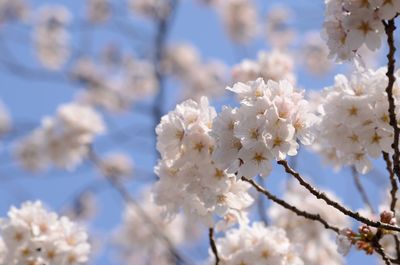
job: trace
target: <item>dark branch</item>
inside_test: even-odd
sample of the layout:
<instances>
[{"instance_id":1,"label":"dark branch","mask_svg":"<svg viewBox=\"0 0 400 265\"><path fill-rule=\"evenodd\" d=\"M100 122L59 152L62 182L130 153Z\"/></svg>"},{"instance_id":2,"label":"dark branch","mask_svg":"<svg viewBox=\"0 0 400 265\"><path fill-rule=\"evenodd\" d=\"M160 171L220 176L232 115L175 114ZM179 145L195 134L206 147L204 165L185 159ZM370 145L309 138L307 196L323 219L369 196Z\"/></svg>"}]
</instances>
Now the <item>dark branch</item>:
<instances>
[{"instance_id":1,"label":"dark branch","mask_svg":"<svg viewBox=\"0 0 400 265\"><path fill-rule=\"evenodd\" d=\"M310 220L320 222L324 227L333 231L337 233L339 233L340 229L331 225L318 214L313 214L299 209L283 200L278 198L256 183L254 180L245 178L246 177L241 177L242 180L247 182L251 184L257 191L263 194L269 199L280 205L285 208L293 212L298 215Z\"/></svg>"},{"instance_id":2,"label":"dark branch","mask_svg":"<svg viewBox=\"0 0 400 265\"><path fill-rule=\"evenodd\" d=\"M287 161L283 160L279 160L278 163L283 166L286 172L295 177L298 182L312 194L317 198L323 200L329 205L333 207L341 212L346 215L351 217L356 220L372 227L381 228L393 231L400 231L400 227L382 223L383 222L376 222L369 219L363 216L358 213L346 208L346 207L328 197L326 194L320 191L315 188L310 184L303 179L300 174L295 171L288 165Z\"/></svg>"},{"instance_id":3,"label":"dark branch","mask_svg":"<svg viewBox=\"0 0 400 265\"><path fill-rule=\"evenodd\" d=\"M393 170L396 175L400 181L400 156L399 141L400 131L397 122L394 97L393 96L393 88L396 78L394 74L395 70L395 54L396 48L394 42L394 32L396 28L394 18L385 23L384 23L386 35L387 35L387 43L389 48L389 52L387 56L388 61L387 66L387 71L386 75L388 78L388 85L386 90L389 106L388 113L389 111L389 124L393 127L394 133L394 138L393 142L392 147L394 151L393 158Z\"/></svg>"},{"instance_id":4,"label":"dark branch","mask_svg":"<svg viewBox=\"0 0 400 265\"><path fill-rule=\"evenodd\" d=\"M209 228L209 240L211 248L215 258L215 265L219 265L220 259L219 257L217 248L214 236L214 230L213 228Z\"/></svg>"}]
</instances>

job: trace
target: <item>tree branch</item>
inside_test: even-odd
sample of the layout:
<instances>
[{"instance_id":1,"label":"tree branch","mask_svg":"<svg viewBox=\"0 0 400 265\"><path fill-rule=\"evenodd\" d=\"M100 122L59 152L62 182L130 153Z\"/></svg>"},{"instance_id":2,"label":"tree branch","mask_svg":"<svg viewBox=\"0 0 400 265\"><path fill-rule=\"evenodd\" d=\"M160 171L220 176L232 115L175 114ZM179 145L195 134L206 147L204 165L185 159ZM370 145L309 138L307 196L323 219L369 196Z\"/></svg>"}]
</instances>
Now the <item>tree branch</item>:
<instances>
[{"instance_id":1,"label":"tree branch","mask_svg":"<svg viewBox=\"0 0 400 265\"><path fill-rule=\"evenodd\" d=\"M387 230L396 231L400 231L400 227L387 224L378 221L378 222L373 221L361 215L357 212L352 211L339 203L331 199L324 193L320 191L315 188L310 184L303 179L300 174L293 170L288 164L286 160L279 160L277 163L283 166L286 172L295 177L298 182L312 194L317 198L325 201L329 205L333 207L341 212L346 215L351 217L356 220L370 226L377 228L382 228Z\"/></svg>"},{"instance_id":2,"label":"tree branch","mask_svg":"<svg viewBox=\"0 0 400 265\"><path fill-rule=\"evenodd\" d=\"M397 196L398 186L393 169L389 154L385 152L381 152L383 153L383 157L386 163L386 168L389 174L391 186L390 195L391 196L390 203L390 209L393 213L395 217L396 216L396 212ZM396 247L397 260L398 259L400 259L400 241L397 235L395 233L393 236L395 241Z\"/></svg>"},{"instance_id":3,"label":"tree branch","mask_svg":"<svg viewBox=\"0 0 400 265\"><path fill-rule=\"evenodd\" d=\"M209 228L209 240L211 248L215 258L215 265L219 265L220 259L219 257L217 248L214 236L214 230L213 228Z\"/></svg>"},{"instance_id":4,"label":"tree branch","mask_svg":"<svg viewBox=\"0 0 400 265\"><path fill-rule=\"evenodd\" d=\"M386 35L387 35L387 42L389 49L387 56L388 61L387 66L387 71L386 75L388 78L388 85L386 90L389 106L388 110L389 114L389 124L393 127L394 133L394 138L393 142L392 147L394 151L393 158L393 170L400 181L400 157L399 142L400 130L397 123L394 98L393 95L393 88L396 78L394 74L395 68L395 57L394 59L396 48L394 42L394 32L396 28L394 18L385 23L384 23Z\"/></svg>"},{"instance_id":5,"label":"tree branch","mask_svg":"<svg viewBox=\"0 0 400 265\"><path fill-rule=\"evenodd\" d=\"M252 179L248 179L242 176L241 180L249 183L259 192L263 194L269 199L280 205L285 208L293 212L298 215L310 220L320 222L324 227L333 231L337 233L339 233L340 229L336 227L331 225L318 214L313 214L299 209L283 200L278 198L259 185L253 180Z\"/></svg>"}]
</instances>

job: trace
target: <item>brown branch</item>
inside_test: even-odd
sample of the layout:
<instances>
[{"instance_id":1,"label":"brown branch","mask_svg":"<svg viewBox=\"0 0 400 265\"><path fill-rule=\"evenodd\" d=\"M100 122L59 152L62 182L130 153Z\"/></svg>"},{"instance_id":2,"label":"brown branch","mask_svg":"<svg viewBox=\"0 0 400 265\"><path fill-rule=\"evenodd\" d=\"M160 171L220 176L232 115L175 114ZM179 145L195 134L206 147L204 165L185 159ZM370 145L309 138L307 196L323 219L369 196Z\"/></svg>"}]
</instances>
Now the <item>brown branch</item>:
<instances>
[{"instance_id":1,"label":"brown branch","mask_svg":"<svg viewBox=\"0 0 400 265\"><path fill-rule=\"evenodd\" d=\"M395 217L396 214L396 209L395 209L397 202L397 196L398 186L393 169L389 154L385 152L381 152L383 153L383 157L386 163L386 168L389 174L391 186L390 194L391 198L390 203L390 209L393 213ZM394 234L393 237L395 241L396 247L397 260L398 259L400 259L400 241L397 235Z\"/></svg>"},{"instance_id":2,"label":"brown branch","mask_svg":"<svg viewBox=\"0 0 400 265\"><path fill-rule=\"evenodd\" d=\"M380 243L378 242L376 242L375 248L374 248L376 252L380 255L382 259L385 263L385 265L389 265L392 264L391 259L389 259L384 251L384 250Z\"/></svg>"},{"instance_id":3,"label":"brown branch","mask_svg":"<svg viewBox=\"0 0 400 265\"><path fill-rule=\"evenodd\" d=\"M215 265L219 265L220 259L218 254L218 250L216 244L214 236L214 230L213 228L209 228L209 240L211 248L215 258Z\"/></svg>"},{"instance_id":4,"label":"brown branch","mask_svg":"<svg viewBox=\"0 0 400 265\"><path fill-rule=\"evenodd\" d=\"M283 200L278 198L259 185L253 180L252 179L248 179L242 176L241 179L242 180L249 183L259 192L263 194L269 199L280 205L285 208L293 212L298 215L310 220L320 222L324 227L333 231L337 233L339 233L340 229L331 225L318 214L313 214L299 209Z\"/></svg>"},{"instance_id":5,"label":"brown branch","mask_svg":"<svg viewBox=\"0 0 400 265\"><path fill-rule=\"evenodd\" d=\"M377 253L381 256L382 259L385 263L385 265L389 265L392 264L391 260L386 254L382 246L379 242L383 235L383 231L380 229L378 229L376 233L372 239L372 245Z\"/></svg>"},{"instance_id":6,"label":"brown branch","mask_svg":"<svg viewBox=\"0 0 400 265\"><path fill-rule=\"evenodd\" d=\"M300 174L293 170L288 164L286 160L279 160L277 163L283 166L286 172L295 177L298 182L312 194L317 198L323 200L329 205L333 207L341 212L346 215L351 217L356 220L370 226L378 228L382 228L387 230L396 231L400 231L400 227L383 223L378 221L378 222L373 221L363 216L358 213L346 208L346 207L328 197L326 194L320 191L315 188L310 184L303 179Z\"/></svg>"},{"instance_id":7,"label":"brown branch","mask_svg":"<svg viewBox=\"0 0 400 265\"><path fill-rule=\"evenodd\" d=\"M364 188L361 182L360 177L354 166L352 166L351 169L352 174L353 178L356 188L362 199L362 200L366 206L370 209L371 213L375 213L373 206L368 197L367 193Z\"/></svg>"},{"instance_id":8,"label":"brown branch","mask_svg":"<svg viewBox=\"0 0 400 265\"><path fill-rule=\"evenodd\" d=\"M387 42L389 49L387 56L388 61L387 66L387 71L386 75L388 78L388 85L386 90L389 106L388 110L389 114L389 124L393 127L394 133L394 138L393 142L392 147L394 151L393 157L393 170L399 180L400 180L400 156L399 141L400 131L397 122L394 97L393 96L393 88L396 78L394 74L395 68L395 54L396 48L394 42L394 32L396 28L394 18L385 23L384 23L386 35L387 35Z\"/></svg>"}]
</instances>

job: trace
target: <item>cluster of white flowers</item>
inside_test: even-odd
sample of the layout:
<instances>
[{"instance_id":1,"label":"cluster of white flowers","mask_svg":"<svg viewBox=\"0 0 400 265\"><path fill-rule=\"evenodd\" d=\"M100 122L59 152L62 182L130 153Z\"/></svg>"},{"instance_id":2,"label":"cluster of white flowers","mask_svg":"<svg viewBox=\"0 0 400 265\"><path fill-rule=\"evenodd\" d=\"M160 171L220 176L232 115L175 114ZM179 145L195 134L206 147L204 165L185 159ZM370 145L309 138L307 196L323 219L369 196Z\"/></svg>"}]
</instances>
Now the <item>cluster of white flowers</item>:
<instances>
[{"instance_id":1,"label":"cluster of white flowers","mask_svg":"<svg viewBox=\"0 0 400 265\"><path fill-rule=\"evenodd\" d=\"M333 65L332 61L328 58L329 50L325 42L321 38L318 33L314 32L309 32L305 37L304 41L304 45L302 48L302 54L301 54L304 65L308 71L315 75L322 75L326 73L332 69Z\"/></svg>"},{"instance_id":2,"label":"cluster of white flowers","mask_svg":"<svg viewBox=\"0 0 400 265\"><path fill-rule=\"evenodd\" d=\"M304 144L311 144L313 140L313 125L316 117L309 110L309 103L303 97L303 91L296 91L290 83L286 81L277 82L270 80L265 84L264 79L260 78L255 81L251 81L247 83L236 83L232 88L228 88L240 97L240 107L232 109L226 106L214 121L212 132L216 139L216 150L214 154L214 159L230 172L243 176L252 177L257 175L266 176L270 173L272 166L270 162L274 159L278 160L285 159L287 155L293 156L297 154L298 140Z\"/></svg>"},{"instance_id":3,"label":"cluster of white flowers","mask_svg":"<svg viewBox=\"0 0 400 265\"><path fill-rule=\"evenodd\" d=\"M87 11L88 19L92 22L97 23L106 21L110 16L111 14L111 4L109 0L87 0Z\"/></svg>"},{"instance_id":4,"label":"cluster of white flowers","mask_svg":"<svg viewBox=\"0 0 400 265\"><path fill-rule=\"evenodd\" d=\"M362 45L366 45L371 50L375 50L381 47L381 38L385 31L382 20L388 19L392 19L396 14L400 12L400 2L396 0L326 0L326 13L324 25L324 29L331 56L336 56L338 60L344 60L353 57L355 53Z\"/></svg>"},{"instance_id":5,"label":"cluster of white flowers","mask_svg":"<svg viewBox=\"0 0 400 265\"><path fill-rule=\"evenodd\" d=\"M63 215L64 215L75 221L87 221L92 218L96 215L98 210L98 206L94 192L89 190L82 193L75 199L74 200L71 205L68 206L62 210Z\"/></svg>"},{"instance_id":6,"label":"cluster of white flowers","mask_svg":"<svg viewBox=\"0 0 400 265\"><path fill-rule=\"evenodd\" d=\"M129 6L133 13L139 14L145 17L152 18L161 19L166 17L170 14L171 10L171 1L169 0L129 0Z\"/></svg>"},{"instance_id":7,"label":"cluster of white flowers","mask_svg":"<svg viewBox=\"0 0 400 265\"><path fill-rule=\"evenodd\" d=\"M70 21L71 15L69 11L66 7L59 5L49 5L41 8L37 13L37 21L33 35L35 50L40 62L47 68L51 70L59 70L68 59L70 54L69 40L70 36L66 28Z\"/></svg>"},{"instance_id":8,"label":"cluster of white flowers","mask_svg":"<svg viewBox=\"0 0 400 265\"><path fill-rule=\"evenodd\" d=\"M58 108L56 117L47 117L42 120L42 126L38 128L25 138L20 141L17 147L17 157L23 167L29 170L35 171L44 169L52 164L58 167L63 168L71 169L78 165L88 153L88 145L91 144L95 136L105 130L102 118L92 108L74 103L62 105Z\"/></svg>"},{"instance_id":9,"label":"cluster of white flowers","mask_svg":"<svg viewBox=\"0 0 400 265\"><path fill-rule=\"evenodd\" d=\"M296 35L295 30L289 26L289 20L293 17L293 13L287 8L283 6L277 6L268 11L266 19L265 31L266 35L265 35L268 41L273 47L280 48L284 48L288 46L295 39Z\"/></svg>"},{"instance_id":10,"label":"cluster of white flowers","mask_svg":"<svg viewBox=\"0 0 400 265\"><path fill-rule=\"evenodd\" d=\"M26 202L22 204L20 208L11 207L7 218L2 220L0 227L1 236L5 244L6 250L5 256L2 264L7 265L34 264L57 264L74 265L83 264L87 262L90 251L90 246L88 242L88 236L84 229L71 221L66 217L59 217L56 213L50 212L44 208L41 202Z\"/></svg>"},{"instance_id":11,"label":"cluster of white flowers","mask_svg":"<svg viewBox=\"0 0 400 265\"><path fill-rule=\"evenodd\" d=\"M245 44L252 40L258 33L258 14L255 6L253 0L217 0L215 1L211 1L211 3L216 9L220 14L222 20L224 24L225 28L229 35L232 40L241 44Z\"/></svg>"},{"instance_id":12,"label":"cluster of white flowers","mask_svg":"<svg viewBox=\"0 0 400 265\"><path fill-rule=\"evenodd\" d=\"M119 72L110 76L108 67L100 67L92 60L85 58L79 60L73 72L73 77L77 80L82 82L88 89L78 94L78 101L87 104L101 107L107 110L116 112L126 110L135 102L144 98L152 95L156 92L158 85L155 75L153 65L148 61L130 57L125 59Z\"/></svg>"},{"instance_id":13,"label":"cluster of white flowers","mask_svg":"<svg viewBox=\"0 0 400 265\"><path fill-rule=\"evenodd\" d=\"M268 215L271 219L272 225L279 227L285 230L289 239L294 243L298 244L300 249L300 256L306 265L317 265L321 264L332 265L339 265L344 263L343 259L336 250L336 246L334 234L325 229L323 225L299 216L290 211L283 208L277 204L273 204L268 211ZM289 182L283 198L287 202L301 210L320 215L325 221L340 228L344 228L349 226L349 221L347 217L337 211L332 211L332 208L321 201L317 199L301 186L294 182ZM326 192L329 197L339 201L332 193Z\"/></svg>"},{"instance_id":14,"label":"cluster of white flowers","mask_svg":"<svg viewBox=\"0 0 400 265\"><path fill-rule=\"evenodd\" d=\"M251 265L265 264L284 265L300 265L304 264L300 257L294 245L292 245L286 235L284 230L273 226L265 227L264 223L255 223L251 226L244 225L239 228L232 229L227 231L225 237L218 238L216 242L219 255L221 260L220 265L227 265L242 264ZM211 253L210 264L215 264L214 255Z\"/></svg>"},{"instance_id":15,"label":"cluster of white flowers","mask_svg":"<svg viewBox=\"0 0 400 265\"><path fill-rule=\"evenodd\" d=\"M111 153L104 157L101 162L100 169L102 174L107 177L113 177L117 178L124 177L131 177L131 176L133 172L133 164L129 156L126 155L122 153Z\"/></svg>"},{"instance_id":16,"label":"cluster of white flowers","mask_svg":"<svg viewBox=\"0 0 400 265\"><path fill-rule=\"evenodd\" d=\"M222 88L225 83L225 67L220 61L203 62L196 49L194 46L186 44L177 44L169 48L166 53L165 60L163 63L164 68L166 72L171 74L179 80L184 88L183 92L183 96L185 99L190 98L196 100L200 99L203 96L211 97L220 95L224 92Z\"/></svg>"},{"instance_id":17,"label":"cluster of white flowers","mask_svg":"<svg viewBox=\"0 0 400 265\"><path fill-rule=\"evenodd\" d=\"M237 221L244 220L243 211L254 201L247 192L249 184L236 179L235 174L229 174L211 158L215 148L214 141L210 134L212 123L216 115L215 109L209 106L207 98L203 97L199 103L192 100L188 100L176 106L175 110L162 117L161 122L156 128L157 136L157 148L161 155L161 159L156 168L156 172L160 179L155 185L156 203L166 206L168 213L174 215L181 207L190 216L196 217L208 225L213 225L213 214L223 217L228 215L230 220L236 217Z\"/></svg>"},{"instance_id":18,"label":"cluster of white flowers","mask_svg":"<svg viewBox=\"0 0 400 265\"><path fill-rule=\"evenodd\" d=\"M387 85L386 69L382 68L376 71L360 69L352 74L349 79L342 75L337 75L335 79L335 84L331 87L326 88L320 95L320 104L319 111L320 121L318 127L318 137L314 149L324 156L327 162L338 168L344 165L354 165L359 173L366 174L372 167L370 157L375 158L379 157L383 151L388 153L392 153L391 145L393 142L393 129L389 124L388 103L385 89ZM397 105L400 96L398 82L396 82L394 88L394 96Z\"/></svg>"},{"instance_id":19,"label":"cluster of white flowers","mask_svg":"<svg viewBox=\"0 0 400 265\"><path fill-rule=\"evenodd\" d=\"M270 52L266 52L262 51L258 53L258 57L256 61L248 60L249 59L244 60L239 64L234 66L232 70L232 76L234 81L239 82L245 82L257 79L257 78L261 77L265 80L271 80L275 81L286 80L295 85L296 79L294 73L294 62L292 57L288 54L278 50L274 50Z\"/></svg>"},{"instance_id":20,"label":"cluster of white flowers","mask_svg":"<svg viewBox=\"0 0 400 265\"><path fill-rule=\"evenodd\" d=\"M141 213L135 205L131 204L126 205L123 215L122 222L115 233L115 244L118 248L119 253L124 263L129 264L143 265L148 264L172 265L176 263L169 247L161 236L166 236L173 246L178 247L186 238L186 222L182 215L178 215L172 220L165 220L163 214L163 208L155 204L150 193L146 192L143 197L138 203L145 212L146 216Z\"/></svg>"},{"instance_id":21,"label":"cluster of white flowers","mask_svg":"<svg viewBox=\"0 0 400 265\"><path fill-rule=\"evenodd\" d=\"M11 21L19 20L23 20L27 17L29 10L28 6L25 0L0 0L0 22Z\"/></svg>"}]
</instances>

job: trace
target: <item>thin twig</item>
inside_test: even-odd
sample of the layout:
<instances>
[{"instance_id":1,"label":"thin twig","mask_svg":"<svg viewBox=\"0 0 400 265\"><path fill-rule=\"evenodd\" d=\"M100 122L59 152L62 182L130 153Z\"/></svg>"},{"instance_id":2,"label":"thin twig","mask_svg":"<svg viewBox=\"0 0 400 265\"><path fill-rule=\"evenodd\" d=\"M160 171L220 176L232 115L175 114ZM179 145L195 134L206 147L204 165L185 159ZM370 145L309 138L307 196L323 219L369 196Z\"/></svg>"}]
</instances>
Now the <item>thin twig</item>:
<instances>
[{"instance_id":1,"label":"thin twig","mask_svg":"<svg viewBox=\"0 0 400 265\"><path fill-rule=\"evenodd\" d=\"M313 214L299 209L283 200L278 198L265 189L259 185L253 180L252 179L248 179L242 176L241 179L242 180L249 183L259 192L263 194L271 200L285 208L293 212L298 215L310 220L320 222L324 227L333 231L337 233L339 233L340 229L336 227L331 225L318 214Z\"/></svg>"},{"instance_id":2,"label":"thin twig","mask_svg":"<svg viewBox=\"0 0 400 265\"><path fill-rule=\"evenodd\" d=\"M383 152L383 157L386 163L386 168L389 174L391 186L390 194L391 196L390 205L390 209L395 215L395 209L397 202L397 196L398 187L393 170L392 163L390 159L389 154L385 152Z\"/></svg>"},{"instance_id":3,"label":"thin twig","mask_svg":"<svg viewBox=\"0 0 400 265\"><path fill-rule=\"evenodd\" d=\"M318 190L302 178L300 174L293 170L288 164L286 160L279 160L277 163L283 166L286 172L295 177L298 182L312 194L317 198L325 201L329 205L333 207L341 212L346 215L351 217L356 220L361 222L367 225L378 228L382 228L393 231L400 231L400 227L383 223L379 221L377 222L360 215L359 213L346 208L346 207L330 198L324 193Z\"/></svg>"},{"instance_id":4,"label":"thin twig","mask_svg":"<svg viewBox=\"0 0 400 265\"><path fill-rule=\"evenodd\" d=\"M362 200L366 206L370 209L371 213L375 213L373 206L368 197L367 193L364 188L361 182L360 177L355 167L353 165L351 168L352 175L356 188L362 199Z\"/></svg>"},{"instance_id":5,"label":"thin twig","mask_svg":"<svg viewBox=\"0 0 400 265\"><path fill-rule=\"evenodd\" d=\"M385 152L383 152L383 157L386 163L386 168L389 174L391 186L390 195L391 196L390 203L390 209L393 213L395 217L396 214L396 210L397 198L398 185L393 170L392 162L391 162L389 154ZM400 241L397 235L395 234L394 233L393 237L395 241L396 249L397 259L400 259Z\"/></svg>"},{"instance_id":6,"label":"thin twig","mask_svg":"<svg viewBox=\"0 0 400 265\"><path fill-rule=\"evenodd\" d=\"M215 258L215 265L219 265L220 259L218 254L218 250L216 244L214 236L214 230L213 228L209 228L209 240L211 248Z\"/></svg>"}]
</instances>

